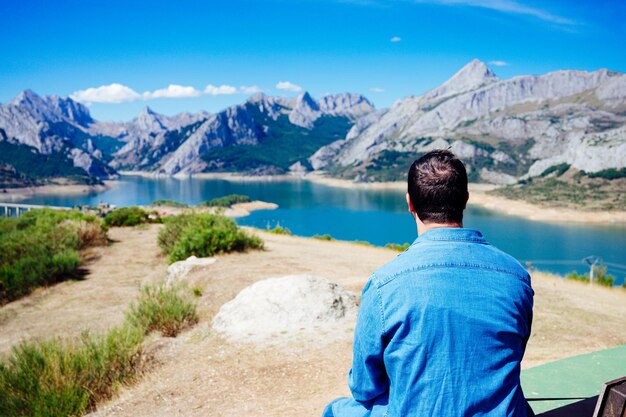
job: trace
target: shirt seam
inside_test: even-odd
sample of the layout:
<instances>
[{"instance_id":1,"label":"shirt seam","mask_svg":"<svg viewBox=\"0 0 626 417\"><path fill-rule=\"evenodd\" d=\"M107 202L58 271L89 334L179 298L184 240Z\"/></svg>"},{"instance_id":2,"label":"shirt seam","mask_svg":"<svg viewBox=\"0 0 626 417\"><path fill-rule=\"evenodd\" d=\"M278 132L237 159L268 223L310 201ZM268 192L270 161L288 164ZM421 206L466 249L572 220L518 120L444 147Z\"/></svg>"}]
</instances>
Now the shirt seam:
<instances>
[{"instance_id":1,"label":"shirt seam","mask_svg":"<svg viewBox=\"0 0 626 417\"><path fill-rule=\"evenodd\" d=\"M384 315L384 310L382 300L382 294L380 288L381 286L377 284L376 287L376 291L379 307L380 316L381 322L381 337L382 335L383 337L386 332L385 320Z\"/></svg>"},{"instance_id":2,"label":"shirt seam","mask_svg":"<svg viewBox=\"0 0 626 417\"><path fill-rule=\"evenodd\" d=\"M477 264L469 264L447 263L440 263L438 264L431 264L405 269L395 273L383 279L379 279L377 285L378 290L385 285L399 276L408 273L431 269L455 267L479 269L503 273L514 277L529 285L530 285L528 277L510 271L502 268L493 267Z\"/></svg>"}]
</instances>

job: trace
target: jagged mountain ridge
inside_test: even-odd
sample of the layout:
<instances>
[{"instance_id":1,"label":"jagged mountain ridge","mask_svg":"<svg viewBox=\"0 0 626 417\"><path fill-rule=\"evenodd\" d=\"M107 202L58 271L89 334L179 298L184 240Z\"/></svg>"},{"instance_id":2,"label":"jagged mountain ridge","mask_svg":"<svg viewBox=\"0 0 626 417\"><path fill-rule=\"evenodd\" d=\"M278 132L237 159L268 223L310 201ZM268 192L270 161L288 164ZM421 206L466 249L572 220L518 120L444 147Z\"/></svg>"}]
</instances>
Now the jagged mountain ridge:
<instances>
[{"instance_id":1,"label":"jagged mountain ridge","mask_svg":"<svg viewBox=\"0 0 626 417\"><path fill-rule=\"evenodd\" d=\"M511 183L526 175L539 175L547 168L564 162L579 170L594 172L609 168L623 168L626 164L626 137L623 132L626 121L626 74L603 70L591 72L570 70L554 72L538 76L520 76L501 81L481 61L473 60L441 86L421 96L412 96L398 101L388 110L376 115L375 120L356 124L346 138L319 150L310 160L311 165L319 169L326 169L338 175L365 180L381 180L375 171L381 171L376 162L402 159L407 154L415 155L432 149L450 146L474 168L472 179L492 182Z\"/></svg>"},{"instance_id":2,"label":"jagged mountain ridge","mask_svg":"<svg viewBox=\"0 0 626 417\"><path fill-rule=\"evenodd\" d=\"M397 101L388 109L377 110L365 97L357 94L330 95L317 100L306 92L294 98L272 97L260 94L215 114L202 113L165 116L146 108L131 121L120 123L94 121L87 108L69 98L38 96L28 89L10 102L0 105L0 141L6 152L28 161L28 152L50 156L37 163L61 163L63 169L46 170L53 174L76 173L72 168L78 168L91 178L106 179L116 175L116 170L137 170L165 175L185 175L210 171L236 171L253 175L281 173L289 171L325 170L332 175L366 181L400 179L416 156L431 149L449 147L466 161L473 181L512 183L523 177L539 175L552 165L567 164L579 170L595 172L610 168L623 168L626 164L626 74L603 70L590 72L570 70L500 79L481 61L473 60L440 86L420 96L410 96ZM21 178L28 173L13 166L0 155L0 163L7 177Z\"/></svg>"},{"instance_id":3,"label":"jagged mountain ridge","mask_svg":"<svg viewBox=\"0 0 626 417\"><path fill-rule=\"evenodd\" d=\"M0 141L11 148L5 155L20 155L20 160L30 152L43 155L55 155L54 162L63 165L63 169L51 169L55 173L63 173L75 168L82 170L91 179L105 179L115 177L117 169L139 170L168 175L197 173L212 167L229 168L220 162L202 159L208 150L233 146L255 146L272 136L272 128L268 125L286 125L300 129L288 139L293 142L315 130L317 123L324 118L339 119L352 123L361 116L373 110L373 106L365 97L354 94L337 94L324 97L318 102L306 92L292 99L257 94L240 105L232 106L214 115L204 112L194 114L182 113L171 117L159 114L146 107L132 121L119 123L94 121L85 106L71 99L52 96L39 96L28 89L9 103L0 105ZM338 138L333 136L299 158L303 163L318 147ZM6 173L16 168L0 157L0 163L7 164ZM286 167L269 167L268 173L284 171ZM341 136L351 127L346 126Z\"/></svg>"}]
</instances>

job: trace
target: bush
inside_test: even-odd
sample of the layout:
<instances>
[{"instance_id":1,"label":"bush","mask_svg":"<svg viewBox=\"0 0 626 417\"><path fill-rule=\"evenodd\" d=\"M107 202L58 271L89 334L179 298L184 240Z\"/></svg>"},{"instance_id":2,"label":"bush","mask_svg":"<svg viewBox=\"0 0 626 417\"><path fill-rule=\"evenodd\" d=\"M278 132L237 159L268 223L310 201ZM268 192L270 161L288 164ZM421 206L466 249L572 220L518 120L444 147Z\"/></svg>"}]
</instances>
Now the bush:
<instances>
[{"instance_id":1,"label":"bush","mask_svg":"<svg viewBox=\"0 0 626 417\"><path fill-rule=\"evenodd\" d=\"M325 234L319 235L317 234L311 237L314 239L327 241L331 241L336 240L329 234Z\"/></svg>"},{"instance_id":2,"label":"bush","mask_svg":"<svg viewBox=\"0 0 626 417\"><path fill-rule=\"evenodd\" d=\"M107 240L105 229L98 218L75 211L58 211L47 209L29 211L19 218L0 218L0 305L28 294L36 287L55 283L63 279L71 278L76 272L80 264L80 250L91 246L105 244Z\"/></svg>"},{"instance_id":3,"label":"bush","mask_svg":"<svg viewBox=\"0 0 626 417\"><path fill-rule=\"evenodd\" d=\"M405 251L409 248L410 244L408 243L401 244L393 243L389 243L385 245L385 249L386 248L399 252L401 252Z\"/></svg>"},{"instance_id":4,"label":"bush","mask_svg":"<svg viewBox=\"0 0 626 417\"><path fill-rule=\"evenodd\" d=\"M618 169L611 168L596 172L592 173L587 173L588 178L601 178L611 180L622 178L626 178L626 167Z\"/></svg>"},{"instance_id":5,"label":"bush","mask_svg":"<svg viewBox=\"0 0 626 417\"><path fill-rule=\"evenodd\" d=\"M0 364L0 415L4 417L33 416L52 416L56 417L77 416L94 409L96 404L111 397L120 385L133 380L142 366L142 343L145 335L151 330L159 330L165 335L176 335L185 327L197 321L195 305L188 300L188 296L181 293L181 288L146 287L142 291L138 303L132 306L123 325L115 327L102 336L95 336L85 333L77 340L61 342L57 339L40 342L24 342L16 346Z\"/></svg>"},{"instance_id":6,"label":"bush","mask_svg":"<svg viewBox=\"0 0 626 417\"><path fill-rule=\"evenodd\" d=\"M183 329L192 325L198 321L198 317L196 313L196 306L189 298L182 295L178 289L174 288L153 287L147 286L142 289L138 302L132 305L127 314L127 321L138 328L142 329L146 334L152 331L157 330L167 337L174 337L180 333Z\"/></svg>"},{"instance_id":7,"label":"bush","mask_svg":"<svg viewBox=\"0 0 626 417\"><path fill-rule=\"evenodd\" d=\"M556 178L557 177L561 177L565 172L569 170L570 166L569 164L565 163L562 163L549 167L543 171L540 175L541 177L545 177L553 173L555 173Z\"/></svg>"},{"instance_id":8,"label":"bush","mask_svg":"<svg viewBox=\"0 0 626 417\"><path fill-rule=\"evenodd\" d=\"M161 199L153 202L151 203L153 204L150 205L160 207L158 206L177 207L184 208L188 207L188 205L180 202L168 199Z\"/></svg>"},{"instance_id":9,"label":"bush","mask_svg":"<svg viewBox=\"0 0 626 417\"><path fill-rule=\"evenodd\" d=\"M280 227L282 226L278 225L273 229L269 229L268 232L271 233L281 235L292 235L292 234L291 230L285 227Z\"/></svg>"},{"instance_id":10,"label":"bush","mask_svg":"<svg viewBox=\"0 0 626 417\"><path fill-rule=\"evenodd\" d=\"M104 222L106 226L117 227L128 227L148 223L161 223L161 219L156 212L148 212L138 207L132 206L134 207L124 207L115 210L106 215Z\"/></svg>"},{"instance_id":11,"label":"bush","mask_svg":"<svg viewBox=\"0 0 626 417\"><path fill-rule=\"evenodd\" d=\"M230 207L235 204L249 202L251 197L244 195L232 194L214 199L198 204L200 205L212 207L221 207L226 208Z\"/></svg>"},{"instance_id":12,"label":"bush","mask_svg":"<svg viewBox=\"0 0 626 417\"><path fill-rule=\"evenodd\" d=\"M158 241L161 248L167 255L170 263L185 259L193 255L200 257L207 257L215 254L236 251L244 251L248 249L263 249L263 243L261 239L246 233L238 227L234 221L221 215L206 213L197 213L168 217L165 222L165 228L159 232Z\"/></svg>"},{"instance_id":13,"label":"bush","mask_svg":"<svg viewBox=\"0 0 626 417\"><path fill-rule=\"evenodd\" d=\"M606 273L607 269L605 265L602 265L594 267L594 274L593 283L598 284L603 286L612 287L615 281L615 277L611 275ZM575 272L572 272L566 275L566 279L589 283L589 274L579 274Z\"/></svg>"},{"instance_id":14,"label":"bush","mask_svg":"<svg viewBox=\"0 0 626 417\"><path fill-rule=\"evenodd\" d=\"M106 336L95 337L86 333L76 342L63 343L55 339L42 342L25 342L13 348L6 361L0 364L0 415L9 417L18 416L74 416L81 415L93 408L96 402L110 398L116 386L131 379L134 375L140 357L142 333L129 325L112 329Z\"/></svg>"}]
</instances>

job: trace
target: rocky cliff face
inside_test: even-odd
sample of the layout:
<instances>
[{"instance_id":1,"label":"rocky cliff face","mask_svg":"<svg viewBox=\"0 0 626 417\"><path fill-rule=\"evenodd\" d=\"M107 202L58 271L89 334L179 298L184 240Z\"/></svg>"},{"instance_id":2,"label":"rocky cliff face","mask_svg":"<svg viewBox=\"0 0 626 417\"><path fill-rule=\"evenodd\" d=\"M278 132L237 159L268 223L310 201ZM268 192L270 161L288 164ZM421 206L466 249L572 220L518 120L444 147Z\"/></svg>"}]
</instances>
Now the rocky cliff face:
<instances>
[{"instance_id":1,"label":"rocky cliff face","mask_svg":"<svg viewBox=\"0 0 626 417\"><path fill-rule=\"evenodd\" d=\"M9 103L0 105L0 141L4 142L5 154L20 155L21 166L27 166L29 153L25 149L30 149L37 154L54 156L52 160L63 165L58 174L62 176L69 172L65 165L82 169L86 178L106 179L115 175L115 171L104 163L91 138L85 132L86 127L94 122L85 106L70 99L53 96L41 97L27 89ZM50 176L55 174L54 169L49 169ZM3 161L4 164L11 165L11 160ZM41 159L34 158L37 162L41 164ZM19 172L27 177L28 172Z\"/></svg>"},{"instance_id":2,"label":"rocky cliff face","mask_svg":"<svg viewBox=\"0 0 626 417\"><path fill-rule=\"evenodd\" d=\"M290 140L306 140L307 131L313 131L322 117L347 119L353 121L375 109L365 97L354 94L340 94L327 96L317 101L306 92L294 99L275 98L257 94L241 105L234 106L209 117L193 130L177 149L164 157L153 165L153 171L163 175L189 174L216 169L241 169L236 167L230 167L223 157L207 157L207 153L225 148L247 146L255 146L267 138L276 136L285 137L284 129L294 130L295 136ZM267 164L259 173L282 171L285 167ZM289 142L283 146L289 147Z\"/></svg>"},{"instance_id":3,"label":"rocky cliff face","mask_svg":"<svg viewBox=\"0 0 626 417\"><path fill-rule=\"evenodd\" d=\"M310 161L315 167L333 167L344 175L362 175L379 156L394 153L417 155L432 147L432 142L444 146L463 147L471 167L475 168L474 179L492 182L511 182L524 175L536 175L551 165L565 162L578 169L593 172L609 168L620 168L626 166L626 137L622 128L626 123L626 74L600 70L592 72L578 71L558 71L539 76L520 76L501 81L481 61L473 60L441 86L421 96L406 98L397 102L373 123L357 123L346 140L319 150Z\"/></svg>"}]
</instances>

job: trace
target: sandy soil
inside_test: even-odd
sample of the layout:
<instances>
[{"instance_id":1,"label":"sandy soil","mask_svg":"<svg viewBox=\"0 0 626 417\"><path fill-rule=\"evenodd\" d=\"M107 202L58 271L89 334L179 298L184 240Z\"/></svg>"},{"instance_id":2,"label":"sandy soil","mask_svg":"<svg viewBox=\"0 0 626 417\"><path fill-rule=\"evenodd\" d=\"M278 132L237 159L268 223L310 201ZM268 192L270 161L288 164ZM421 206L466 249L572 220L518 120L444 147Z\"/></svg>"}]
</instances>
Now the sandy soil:
<instances>
[{"instance_id":1,"label":"sandy soil","mask_svg":"<svg viewBox=\"0 0 626 417\"><path fill-rule=\"evenodd\" d=\"M342 242L329 242L255 231L266 241L266 250L218 256L216 263L194 271L188 280L204 290L199 302L200 323L175 339L154 337L145 349L154 355L159 365L152 369L136 385L121 389L118 397L100 407L94 416L315 416L320 414L325 403L338 396L347 395L346 377L351 361L351 335L320 334L318 343L295 340L286 345L261 348L244 344L236 345L227 343L210 330L211 320L222 305L251 283L268 277L302 273L318 275L339 283L349 290L359 294L371 271L396 255L394 251ZM121 321L125 307L135 298L140 283L157 281L164 276L166 266L156 247L158 224L144 229L112 229L110 234L118 242L99 250L101 257L89 264L90 273L83 282L62 283L0 309L0 347L5 351L12 344L24 338L77 335L84 328L100 331ZM536 293L534 325L523 366L528 367L557 359L626 343L626 335L621 331L626 310L626 292L621 289L601 288L538 273L532 276Z\"/></svg>"},{"instance_id":2,"label":"sandy soil","mask_svg":"<svg viewBox=\"0 0 626 417\"><path fill-rule=\"evenodd\" d=\"M160 206L142 206L145 210L158 212L161 217L181 214L188 211L199 212L206 212L213 213L219 210L221 210L222 214L227 217L236 218L248 216L252 211L261 210L272 210L278 208L278 204L259 201L258 200L244 203L237 203L228 208L222 209L218 209L213 207L190 207Z\"/></svg>"},{"instance_id":3,"label":"sandy soil","mask_svg":"<svg viewBox=\"0 0 626 417\"><path fill-rule=\"evenodd\" d=\"M85 279L78 281L66 281L51 287L39 289L29 296L0 307L0 353L5 352L13 345L23 339L46 338L56 336L71 337L79 335L83 329L100 332L123 321L124 312L129 303L133 301L142 285L162 279L165 264L157 245L158 226L151 225L147 227L135 228L113 228L107 233L112 242L108 247L92 248L85 256L89 259L85 266L87 273Z\"/></svg>"},{"instance_id":4,"label":"sandy soil","mask_svg":"<svg viewBox=\"0 0 626 417\"><path fill-rule=\"evenodd\" d=\"M100 407L92 416L318 416L327 402L338 396L347 395L346 376L350 366L352 328L345 334L319 334L319 344L305 339L263 348L242 344L230 344L211 331L211 321L221 306L253 282L274 276L303 273L326 277L359 295L371 271L396 256L394 251L344 242L329 242L297 237L277 235L255 230L265 241L267 250L218 256L217 263L193 270L189 277L190 284L201 287L203 294L199 300L200 323L174 340L153 336L146 345L146 351L154 356L156 365L135 385L122 388L118 396ZM95 250L96 258L88 264L89 273L83 281L62 283L0 308L0 351L4 351L20 340L34 337L77 336L84 328L99 332L122 321L124 309L136 296L141 283L159 281L165 276L166 263L156 247L156 234L161 225L152 225L146 228L110 229L113 245ZM536 293L533 331L523 364L525 368L565 357L615 346L626 343L626 334L621 331L626 310L626 291L567 281L545 274L535 273L532 280Z\"/></svg>"}]
</instances>

